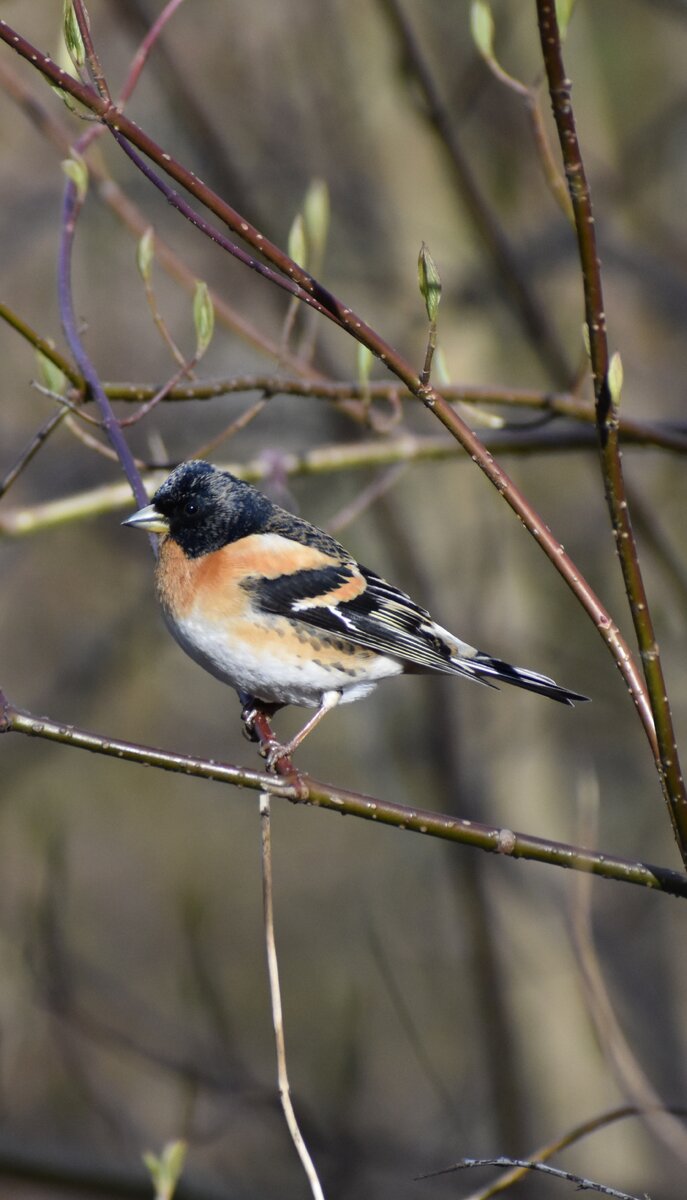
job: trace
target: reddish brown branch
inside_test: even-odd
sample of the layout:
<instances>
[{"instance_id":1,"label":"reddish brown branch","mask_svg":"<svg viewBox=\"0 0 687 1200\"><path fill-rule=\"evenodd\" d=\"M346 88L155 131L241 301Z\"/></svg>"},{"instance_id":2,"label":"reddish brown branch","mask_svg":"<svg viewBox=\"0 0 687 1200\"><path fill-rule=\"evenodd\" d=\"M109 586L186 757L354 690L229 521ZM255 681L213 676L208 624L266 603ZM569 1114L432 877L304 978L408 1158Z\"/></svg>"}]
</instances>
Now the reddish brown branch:
<instances>
[{"instance_id":1,"label":"reddish brown branch","mask_svg":"<svg viewBox=\"0 0 687 1200\"><path fill-rule=\"evenodd\" d=\"M657 766L675 835L683 860L687 864L687 793L682 776L672 718L657 641L642 575L626 497L619 443L618 396L613 395L609 380L609 354L601 273L591 195L578 138L571 96L571 84L565 73L555 0L537 0L540 37L552 104L574 215L583 280L585 312L588 330L603 478L609 512L645 676L657 740Z\"/></svg>"}]
</instances>

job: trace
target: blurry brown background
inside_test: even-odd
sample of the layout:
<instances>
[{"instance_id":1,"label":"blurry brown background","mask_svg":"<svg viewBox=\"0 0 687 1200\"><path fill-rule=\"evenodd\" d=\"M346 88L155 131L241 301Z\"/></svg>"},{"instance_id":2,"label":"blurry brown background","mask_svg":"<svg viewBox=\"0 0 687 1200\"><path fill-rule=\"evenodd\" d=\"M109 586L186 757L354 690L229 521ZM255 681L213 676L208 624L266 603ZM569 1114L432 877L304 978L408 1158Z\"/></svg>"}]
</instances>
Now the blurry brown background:
<instances>
[{"instance_id":1,"label":"blurry brown background","mask_svg":"<svg viewBox=\"0 0 687 1200\"><path fill-rule=\"evenodd\" d=\"M11 1179L11 1163L64 1175L60 1195L75 1195L71 1169L115 1170L134 1187L142 1151L184 1134L191 1142L187 1180L204 1196L297 1198L306 1190L278 1109L263 949L257 796L9 736L0 743L0 1196L57 1194L47 1184ZM467 1195L477 1176L412 1182L462 1155L521 1154L625 1098L595 1036L568 929L575 880L557 869L507 861L315 811L274 803L275 902L291 1079L298 1111L329 1197ZM187 0L167 28L128 109L141 126L281 245L314 177L327 181L333 218L321 279L419 366L427 333L415 262L424 239L444 280L439 333L451 380L471 385L560 387L526 335L459 196L440 141L429 129L386 5L360 0ZM329 717L298 756L314 776L410 805L436 808L566 841L579 840L580 805L599 795L597 844L619 855L679 866L646 740L610 655L559 578L478 470L462 457L412 466L340 536L362 560L408 589L446 625L476 645L590 695L594 703L571 711L510 689L497 694L456 680L404 678ZM624 357L624 414L685 423L687 4L580 0L564 49L595 203L611 343ZM234 694L200 671L168 637L155 604L148 547L112 514L1 542L1 685L17 704L106 734L255 766ZM469 4L405 3L470 165L573 369L583 353L581 288L573 236L544 186L521 103L489 76L469 37ZM684 919L679 900L597 880L591 884L596 946L623 1031L658 1093L673 1105L687 1100ZM62 344L55 284L61 192L60 154L0 89L0 233L3 299L41 334ZM101 378L163 382L173 367L150 318L135 264L135 240L92 193L77 231L74 298ZM686 729L684 467L679 457L648 447L625 451L627 476L649 519L639 541L679 735ZM628 634L630 629L594 449L503 460ZM319 400L276 396L253 424L212 457L219 465L272 455L274 494L315 523L326 524L377 475L362 470L280 482L278 453L370 436ZM278 342L288 299L218 251L165 205L109 140L96 148L114 177L191 268L264 333ZM685 1164L637 1120L599 1134L559 1160L570 1169L639 1194L683 1200ZM119 480L120 471L60 429L4 499L1 512ZM30 386L37 371L32 347L1 325L0 473L7 471L52 405ZM130 436L137 453L183 459L254 400L255 394L162 406ZM91 0L92 33L115 92L157 3ZM494 4L500 61L528 83L542 74L533 2ZM200 374L215 377L277 370L275 363L219 325ZM46 52L57 53L61 4L3 0L0 15ZM155 291L169 326L188 355L195 344L188 295L156 266ZM337 379L356 379L356 344L320 321L315 363ZM32 70L2 46L0 60L76 138L84 129ZM440 434L430 415L408 400L403 426L420 434ZM541 1198L566 1185L527 1179L519 1193ZM280 734L297 728L298 712L277 717Z\"/></svg>"}]
</instances>

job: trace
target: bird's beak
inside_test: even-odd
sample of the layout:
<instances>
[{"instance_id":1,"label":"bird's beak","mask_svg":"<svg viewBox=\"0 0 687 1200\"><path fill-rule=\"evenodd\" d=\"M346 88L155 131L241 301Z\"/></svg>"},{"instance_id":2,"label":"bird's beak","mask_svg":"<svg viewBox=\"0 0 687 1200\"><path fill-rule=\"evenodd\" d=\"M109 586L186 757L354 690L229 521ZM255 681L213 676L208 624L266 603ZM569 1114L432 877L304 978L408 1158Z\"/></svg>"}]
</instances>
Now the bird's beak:
<instances>
[{"instance_id":1,"label":"bird's beak","mask_svg":"<svg viewBox=\"0 0 687 1200\"><path fill-rule=\"evenodd\" d=\"M161 534L169 533L169 523L167 518L156 509L154 504L149 504L136 512L122 523L123 525Z\"/></svg>"}]
</instances>

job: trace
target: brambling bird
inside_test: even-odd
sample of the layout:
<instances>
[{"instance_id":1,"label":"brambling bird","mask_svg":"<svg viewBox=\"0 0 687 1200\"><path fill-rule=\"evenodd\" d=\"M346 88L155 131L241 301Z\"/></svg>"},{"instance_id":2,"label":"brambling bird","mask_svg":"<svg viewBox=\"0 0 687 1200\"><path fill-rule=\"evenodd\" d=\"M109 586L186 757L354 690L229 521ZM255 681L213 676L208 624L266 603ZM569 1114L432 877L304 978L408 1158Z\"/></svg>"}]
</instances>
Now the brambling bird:
<instances>
[{"instance_id":1,"label":"brambling bird","mask_svg":"<svg viewBox=\"0 0 687 1200\"><path fill-rule=\"evenodd\" d=\"M207 671L253 700L278 707L290 704L317 708L314 715L287 745L272 748L269 766L294 751L330 709L368 695L381 679L405 673L432 672L460 675L493 687L501 681L569 705L588 699L535 672L510 665L470 646L433 621L429 613L404 593L356 561L332 536L276 505L253 486L201 460L180 464L155 493L153 501L122 524L161 534L156 573L156 589L169 629L184 650Z\"/></svg>"}]
</instances>

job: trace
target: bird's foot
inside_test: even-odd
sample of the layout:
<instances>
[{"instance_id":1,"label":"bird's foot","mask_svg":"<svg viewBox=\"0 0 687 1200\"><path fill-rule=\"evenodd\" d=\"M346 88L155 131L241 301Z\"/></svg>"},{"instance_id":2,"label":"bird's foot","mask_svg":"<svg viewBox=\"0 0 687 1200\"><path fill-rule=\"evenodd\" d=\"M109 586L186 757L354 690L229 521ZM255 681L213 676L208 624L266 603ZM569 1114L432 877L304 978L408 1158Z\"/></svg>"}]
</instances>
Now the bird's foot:
<instances>
[{"instance_id":1,"label":"bird's foot","mask_svg":"<svg viewBox=\"0 0 687 1200\"><path fill-rule=\"evenodd\" d=\"M286 758L290 758L294 748L291 743L283 744L279 743L275 738L262 744L259 751L266 761L266 768L269 773L274 773L277 769L279 762Z\"/></svg>"},{"instance_id":2,"label":"bird's foot","mask_svg":"<svg viewBox=\"0 0 687 1200\"><path fill-rule=\"evenodd\" d=\"M243 725L243 734L246 739L254 743L260 740L259 736L255 728L255 721L259 711L255 705L246 704L243 708L241 714L241 718Z\"/></svg>"}]
</instances>

